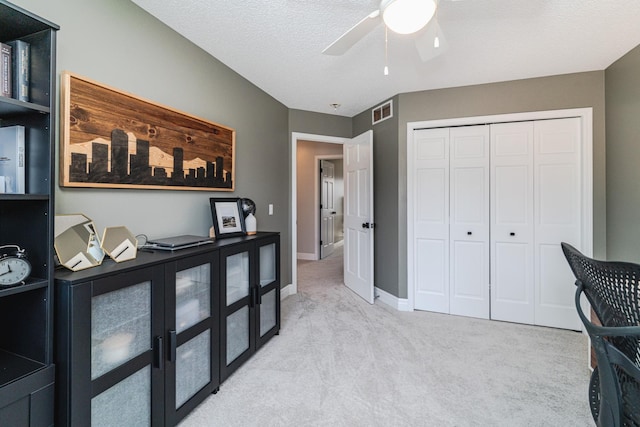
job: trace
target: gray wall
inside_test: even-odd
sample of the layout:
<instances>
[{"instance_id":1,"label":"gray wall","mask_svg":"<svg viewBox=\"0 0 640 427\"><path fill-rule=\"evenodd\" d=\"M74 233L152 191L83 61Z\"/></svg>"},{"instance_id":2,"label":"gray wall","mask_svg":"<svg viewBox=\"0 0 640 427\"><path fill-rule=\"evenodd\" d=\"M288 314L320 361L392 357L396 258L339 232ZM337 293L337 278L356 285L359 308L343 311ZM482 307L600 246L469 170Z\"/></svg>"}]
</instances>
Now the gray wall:
<instances>
[{"instance_id":1,"label":"gray wall","mask_svg":"<svg viewBox=\"0 0 640 427\"><path fill-rule=\"evenodd\" d=\"M606 88L606 130L607 152L607 258L614 260L625 260L640 263L640 56L640 45L612 64L605 72Z\"/></svg>"},{"instance_id":2,"label":"gray wall","mask_svg":"<svg viewBox=\"0 0 640 427\"><path fill-rule=\"evenodd\" d=\"M135 234L143 233L152 238L186 233L206 235L212 223L208 199L213 196L249 197L257 203L258 230L281 231L283 254L289 250L289 204L286 189L288 185L288 109L261 90L151 16L128 0L13 0L16 4L59 25L57 65L58 71L67 70L135 95L232 128L236 129L236 189L234 193L222 192L103 189L56 189L56 213L84 213L93 219L100 233L105 226L125 225ZM282 283L290 282L290 260L282 256ZM274 216L266 215L268 203L274 204Z\"/></svg>"},{"instance_id":3,"label":"gray wall","mask_svg":"<svg viewBox=\"0 0 640 427\"><path fill-rule=\"evenodd\" d=\"M400 94L394 100L394 123L388 120L373 127L374 133L376 249L376 286L400 298L407 298L406 179L407 122L464 117L586 107L593 107L593 150L594 256L604 258L606 251L605 144L605 71L591 72L436 90ZM354 118L354 134L371 128L369 109ZM398 257L392 259L384 254L398 252Z\"/></svg>"}]
</instances>

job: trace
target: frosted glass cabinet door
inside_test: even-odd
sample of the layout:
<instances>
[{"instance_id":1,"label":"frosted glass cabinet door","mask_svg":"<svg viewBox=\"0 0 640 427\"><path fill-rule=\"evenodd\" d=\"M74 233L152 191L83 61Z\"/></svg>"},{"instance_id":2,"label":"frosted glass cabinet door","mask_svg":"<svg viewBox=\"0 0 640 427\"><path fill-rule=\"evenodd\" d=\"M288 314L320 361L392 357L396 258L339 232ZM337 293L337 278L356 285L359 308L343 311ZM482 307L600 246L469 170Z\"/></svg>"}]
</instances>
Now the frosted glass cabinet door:
<instances>
[{"instance_id":1,"label":"frosted glass cabinet door","mask_svg":"<svg viewBox=\"0 0 640 427\"><path fill-rule=\"evenodd\" d=\"M260 247L259 249L260 283L262 287L274 282L276 279L276 243L271 243Z\"/></svg>"},{"instance_id":2,"label":"frosted glass cabinet door","mask_svg":"<svg viewBox=\"0 0 640 427\"><path fill-rule=\"evenodd\" d=\"M91 379L93 380L139 355L151 349L151 281L145 281L134 285L96 296L91 299Z\"/></svg>"},{"instance_id":3,"label":"frosted glass cabinet door","mask_svg":"<svg viewBox=\"0 0 640 427\"><path fill-rule=\"evenodd\" d=\"M249 326L249 309L248 305L243 307L227 317L226 322L227 341L226 364L230 364L250 347L249 336L250 329Z\"/></svg>"},{"instance_id":4,"label":"frosted glass cabinet door","mask_svg":"<svg viewBox=\"0 0 640 427\"><path fill-rule=\"evenodd\" d=\"M150 366L147 366L91 399L91 427L132 426L151 426L151 381Z\"/></svg>"},{"instance_id":5,"label":"frosted glass cabinet door","mask_svg":"<svg viewBox=\"0 0 640 427\"><path fill-rule=\"evenodd\" d=\"M211 330L207 330L177 348L176 355L176 409L181 406L211 381Z\"/></svg>"},{"instance_id":6,"label":"frosted glass cabinet door","mask_svg":"<svg viewBox=\"0 0 640 427\"><path fill-rule=\"evenodd\" d=\"M226 257L226 305L228 306L241 299L249 295L249 289L250 285L249 280L249 252L245 251Z\"/></svg>"},{"instance_id":7,"label":"frosted glass cabinet door","mask_svg":"<svg viewBox=\"0 0 640 427\"><path fill-rule=\"evenodd\" d=\"M276 325L277 315L277 308L276 299L277 293L275 289L270 291L263 295L261 299L260 310L260 335L261 337L272 329Z\"/></svg>"},{"instance_id":8,"label":"frosted glass cabinet door","mask_svg":"<svg viewBox=\"0 0 640 427\"><path fill-rule=\"evenodd\" d=\"M208 263L176 272L176 331L179 333L202 320L211 316L211 309L210 305L211 297L211 265Z\"/></svg>"},{"instance_id":9,"label":"frosted glass cabinet door","mask_svg":"<svg viewBox=\"0 0 640 427\"><path fill-rule=\"evenodd\" d=\"M279 313L280 307L280 282L279 265L280 261L279 246L279 238L271 236L256 242L257 269L257 273L259 280L258 294L256 310L256 349L261 347L265 343L274 335L278 333L279 329L280 317Z\"/></svg>"}]
</instances>

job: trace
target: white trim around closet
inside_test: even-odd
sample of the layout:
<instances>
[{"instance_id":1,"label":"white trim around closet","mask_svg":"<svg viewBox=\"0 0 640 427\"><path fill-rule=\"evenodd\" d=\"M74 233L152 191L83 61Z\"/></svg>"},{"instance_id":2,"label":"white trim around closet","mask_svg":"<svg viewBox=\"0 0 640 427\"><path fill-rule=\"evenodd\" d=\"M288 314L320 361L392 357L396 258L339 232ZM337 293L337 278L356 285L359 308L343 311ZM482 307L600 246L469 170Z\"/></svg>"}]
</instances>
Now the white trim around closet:
<instances>
[{"instance_id":1,"label":"white trim around closet","mask_svg":"<svg viewBox=\"0 0 640 427\"><path fill-rule=\"evenodd\" d=\"M593 113L592 108L578 108L576 109L568 109L468 117L411 122L407 122L407 171L409 175L413 169L414 131L421 129L500 123L577 117L581 119L583 144L582 157L582 201L582 232L583 251L587 256L592 256L593 250ZM414 189L413 177L407 175L407 297L407 310L414 310L414 295L415 291L414 266L413 229L413 200L410 196Z\"/></svg>"}]
</instances>

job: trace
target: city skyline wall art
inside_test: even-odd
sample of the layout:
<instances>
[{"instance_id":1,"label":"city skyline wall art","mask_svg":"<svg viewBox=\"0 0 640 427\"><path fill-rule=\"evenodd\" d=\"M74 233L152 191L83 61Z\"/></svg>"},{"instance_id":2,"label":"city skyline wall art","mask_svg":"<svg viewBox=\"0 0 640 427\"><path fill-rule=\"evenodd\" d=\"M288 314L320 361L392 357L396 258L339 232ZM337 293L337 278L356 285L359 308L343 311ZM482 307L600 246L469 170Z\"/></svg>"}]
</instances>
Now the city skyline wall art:
<instances>
[{"instance_id":1,"label":"city skyline wall art","mask_svg":"<svg viewBox=\"0 0 640 427\"><path fill-rule=\"evenodd\" d=\"M62 108L60 151L60 187L70 187L233 191L235 180L235 130L158 104L98 83L65 70L62 74L61 104Z\"/></svg>"}]
</instances>

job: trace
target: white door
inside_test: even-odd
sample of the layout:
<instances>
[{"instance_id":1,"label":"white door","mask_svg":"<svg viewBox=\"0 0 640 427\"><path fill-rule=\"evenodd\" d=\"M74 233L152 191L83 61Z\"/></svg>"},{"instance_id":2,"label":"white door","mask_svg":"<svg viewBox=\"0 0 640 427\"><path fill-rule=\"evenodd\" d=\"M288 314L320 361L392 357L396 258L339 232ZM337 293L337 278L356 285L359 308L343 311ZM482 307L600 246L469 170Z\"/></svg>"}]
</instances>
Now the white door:
<instances>
[{"instance_id":1,"label":"white door","mask_svg":"<svg viewBox=\"0 0 640 427\"><path fill-rule=\"evenodd\" d=\"M491 125L491 287L491 319L534 324L533 264L533 122L517 122Z\"/></svg>"},{"instance_id":2,"label":"white door","mask_svg":"<svg viewBox=\"0 0 640 427\"><path fill-rule=\"evenodd\" d=\"M450 251L450 313L454 314L488 319L490 303L489 298L489 269L490 265L489 226L490 222L489 203L489 133L490 127L486 125L450 128L450 223L449 227Z\"/></svg>"},{"instance_id":3,"label":"white door","mask_svg":"<svg viewBox=\"0 0 640 427\"><path fill-rule=\"evenodd\" d=\"M320 259L324 258L332 254L334 250L335 236L335 218L336 212L335 208L334 179L334 164L326 160L320 160L321 188L321 193L320 208L321 212L320 235Z\"/></svg>"},{"instance_id":4,"label":"white door","mask_svg":"<svg viewBox=\"0 0 640 427\"><path fill-rule=\"evenodd\" d=\"M561 250L560 242L567 242L578 248L582 248L581 233L581 208L582 204L581 177L581 124L579 118L536 121L534 128L534 206L535 234L534 238L535 264L534 286L535 292L535 324L539 325L577 330L581 329L581 324L574 305L574 278Z\"/></svg>"},{"instance_id":5,"label":"white door","mask_svg":"<svg viewBox=\"0 0 640 427\"><path fill-rule=\"evenodd\" d=\"M411 237L413 248L413 273L415 289L414 298L414 309L449 313L449 256L450 252L449 245L449 129L427 129L415 131L414 138L413 168L414 184L412 194L408 196L413 198L413 218L414 232Z\"/></svg>"},{"instance_id":6,"label":"white door","mask_svg":"<svg viewBox=\"0 0 640 427\"><path fill-rule=\"evenodd\" d=\"M369 130L344 144L343 152L344 162L344 185L345 189L344 224L345 233L344 240L344 275L345 285L372 305L374 301L373 264L374 245L373 220L373 157L372 153L373 137L373 132Z\"/></svg>"}]
</instances>

